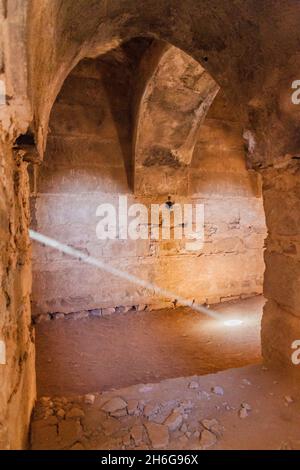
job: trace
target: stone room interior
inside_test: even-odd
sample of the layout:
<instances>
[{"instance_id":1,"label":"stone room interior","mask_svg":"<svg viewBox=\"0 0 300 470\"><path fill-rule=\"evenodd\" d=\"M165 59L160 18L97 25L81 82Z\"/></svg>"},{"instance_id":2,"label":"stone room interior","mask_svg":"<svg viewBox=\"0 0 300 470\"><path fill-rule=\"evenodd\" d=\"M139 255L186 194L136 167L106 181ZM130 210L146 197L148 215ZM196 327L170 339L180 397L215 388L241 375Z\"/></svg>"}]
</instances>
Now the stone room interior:
<instances>
[{"instance_id":1,"label":"stone room interior","mask_svg":"<svg viewBox=\"0 0 300 470\"><path fill-rule=\"evenodd\" d=\"M0 382L0 450L147 450L300 450L300 137L300 4L294 0L142 0L0 0L0 195Z\"/></svg>"}]
</instances>

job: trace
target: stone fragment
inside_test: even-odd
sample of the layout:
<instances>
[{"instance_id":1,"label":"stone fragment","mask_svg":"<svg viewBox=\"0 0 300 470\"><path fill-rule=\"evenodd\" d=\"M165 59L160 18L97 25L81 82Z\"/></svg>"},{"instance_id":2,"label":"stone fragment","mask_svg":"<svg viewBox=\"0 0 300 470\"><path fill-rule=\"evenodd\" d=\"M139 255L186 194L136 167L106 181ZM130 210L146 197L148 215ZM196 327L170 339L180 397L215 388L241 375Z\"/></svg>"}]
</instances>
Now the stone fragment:
<instances>
[{"instance_id":1,"label":"stone fragment","mask_svg":"<svg viewBox=\"0 0 300 470\"><path fill-rule=\"evenodd\" d=\"M102 316L102 309L91 309L93 310L89 310L89 315L92 317L98 317Z\"/></svg>"},{"instance_id":2,"label":"stone fragment","mask_svg":"<svg viewBox=\"0 0 300 470\"><path fill-rule=\"evenodd\" d=\"M186 433L187 433L188 429L186 423L183 423L180 429L181 432Z\"/></svg>"},{"instance_id":3,"label":"stone fragment","mask_svg":"<svg viewBox=\"0 0 300 470\"><path fill-rule=\"evenodd\" d=\"M156 403L150 403L146 405L143 412L144 416L150 420L152 419L159 413L160 409L160 405Z\"/></svg>"},{"instance_id":4,"label":"stone fragment","mask_svg":"<svg viewBox=\"0 0 300 470\"><path fill-rule=\"evenodd\" d=\"M137 310L140 311L144 311L146 309L147 305L143 304L141 304L137 306Z\"/></svg>"},{"instance_id":5,"label":"stone fragment","mask_svg":"<svg viewBox=\"0 0 300 470\"><path fill-rule=\"evenodd\" d=\"M224 391L222 387L219 386L215 386L211 388L212 393L216 394L217 395L223 396L224 395Z\"/></svg>"},{"instance_id":6,"label":"stone fragment","mask_svg":"<svg viewBox=\"0 0 300 470\"><path fill-rule=\"evenodd\" d=\"M153 448L154 449L161 449L167 446L169 442L169 434L167 426L164 425L151 422L149 422L145 424L150 441Z\"/></svg>"},{"instance_id":7,"label":"stone fragment","mask_svg":"<svg viewBox=\"0 0 300 470\"><path fill-rule=\"evenodd\" d=\"M66 417L67 419L78 418L85 416L83 410L77 407L73 407L72 409L67 412Z\"/></svg>"},{"instance_id":8,"label":"stone fragment","mask_svg":"<svg viewBox=\"0 0 300 470\"><path fill-rule=\"evenodd\" d=\"M62 313L58 313L54 314L54 319L57 320L61 320L65 318L65 315Z\"/></svg>"},{"instance_id":9,"label":"stone fragment","mask_svg":"<svg viewBox=\"0 0 300 470\"><path fill-rule=\"evenodd\" d=\"M208 430L214 434L218 437L220 437L222 434L223 429L220 423L215 419L205 419L201 421L201 425L202 424L204 428Z\"/></svg>"},{"instance_id":10,"label":"stone fragment","mask_svg":"<svg viewBox=\"0 0 300 470\"><path fill-rule=\"evenodd\" d=\"M102 311L102 315L105 316L109 316L115 313L115 308L103 308Z\"/></svg>"},{"instance_id":11,"label":"stone fragment","mask_svg":"<svg viewBox=\"0 0 300 470\"><path fill-rule=\"evenodd\" d=\"M135 415L139 414L140 410L139 409L139 404L138 400L128 400L127 406L127 410L129 415Z\"/></svg>"},{"instance_id":12,"label":"stone fragment","mask_svg":"<svg viewBox=\"0 0 300 470\"><path fill-rule=\"evenodd\" d=\"M83 319L88 317L88 311L81 311L79 312L75 312L71 314L72 318L72 319L77 320Z\"/></svg>"},{"instance_id":13,"label":"stone fragment","mask_svg":"<svg viewBox=\"0 0 300 470\"><path fill-rule=\"evenodd\" d=\"M171 431L172 432L178 429L182 425L183 419L182 415L178 409L176 409L171 412L171 413L167 418L164 423L168 428L170 432Z\"/></svg>"},{"instance_id":14,"label":"stone fragment","mask_svg":"<svg viewBox=\"0 0 300 470\"><path fill-rule=\"evenodd\" d=\"M86 404L93 405L95 401L95 395L91 394L86 394L84 397L84 401Z\"/></svg>"},{"instance_id":15,"label":"stone fragment","mask_svg":"<svg viewBox=\"0 0 300 470\"><path fill-rule=\"evenodd\" d=\"M123 408L123 409L115 411L116 412L111 412L110 415L116 418L119 418L127 415L127 411L126 408Z\"/></svg>"},{"instance_id":16,"label":"stone fragment","mask_svg":"<svg viewBox=\"0 0 300 470\"><path fill-rule=\"evenodd\" d=\"M290 396L288 395L284 397L284 398L286 402L286 403L290 404L294 402L294 399Z\"/></svg>"},{"instance_id":17,"label":"stone fragment","mask_svg":"<svg viewBox=\"0 0 300 470\"><path fill-rule=\"evenodd\" d=\"M193 381L189 383L189 388L191 389L195 389L199 388L199 384L197 382Z\"/></svg>"},{"instance_id":18,"label":"stone fragment","mask_svg":"<svg viewBox=\"0 0 300 470\"><path fill-rule=\"evenodd\" d=\"M61 418L64 418L65 416L65 411L61 408L57 410L56 415Z\"/></svg>"},{"instance_id":19,"label":"stone fragment","mask_svg":"<svg viewBox=\"0 0 300 470\"><path fill-rule=\"evenodd\" d=\"M203 399L210 400L211 396L208 392L204 391L200 391L199 393L198 391L198 398L199 400Z\"/></svg>"},{"instance_id":20,"label":"stone fragment","mask_svg":"<svg viewBox=\"0 0 300 470\"><path fill-rule=\"evenodd\" d=\"M250 405L246 403L242 403L240 408L239 411L239 417L242 419L244 419L249 416L250 410L251 412L251 407Z\"/></svg>"},{"instance_id":21,"label":"stone fragment","mask_svg":"<svg viewBox=\"0 0 300 470\"><path fill-rule=\"evenodd\" d=\"M123 306L117 306L115 309L115 313L117 314L121 314L125 312L125 307Z\"/></svg>"},{"instance_id":22,"label":"stone fragment","mask_svg":"<svg viewBox=\"0 0 300 470\"><path fill-rule=\"evenodd\" d=\"M200 445L202 449L206 449L211 447L216 444L217 440L216 435L211 432L208 430L206 429L202 431L200 437Z\"/></svg>"},{"instance_id":23,"label":"stone fragment","mask_svg":"<svg viewBox=\"0 0 300 470\"><path fill-rule=\"evenodd\" d=\"M114 397L105 403L102 407L103 410L109 413L113 413L119 410L122 410L126 408L128 403L121 398L119 397Z\"/></svg>"},{"instance_id":24,"label":"stone fragment","mask_svg":"<svg viewBox=\"0 0 300 470\"><path fill-rule=\"evenodd\" d=\"M131 436L135 444L135 446L138 446L142 444L143 440L143 431L144 429L142 425L138 425L138 423L136 426L135 424L131 430Z\"/></svg>"},{"instance_id":25,"label":"stone fragment","mask_svg":"<svg viewBox=\"0 0 300 470\"><path fill-rule=\"evenodd\" d=\"M251 385L251 381L249 381L249 380L244 378L242 381L245 385Z\"/></svg>"}]
</instances>

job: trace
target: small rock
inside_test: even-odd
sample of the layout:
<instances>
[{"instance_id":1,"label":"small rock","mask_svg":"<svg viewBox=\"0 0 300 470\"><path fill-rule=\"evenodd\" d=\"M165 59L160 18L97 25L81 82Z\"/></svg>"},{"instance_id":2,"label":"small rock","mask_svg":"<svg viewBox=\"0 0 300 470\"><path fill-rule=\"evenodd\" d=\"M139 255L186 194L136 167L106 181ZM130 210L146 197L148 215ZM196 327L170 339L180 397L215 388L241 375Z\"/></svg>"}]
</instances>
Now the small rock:
<instances>
[{"instance_id":1,"label":"small rock","mask_svg":"<svg viewBox=\"0 0 300 470\"><path fill-rule=\"evenodd\" d=\"M205 391L202 391L198 393L198 399L201 400L203 399L210 400L211 397L209 393Z\"/></svg>"},{"instance_id":2,"label":"small rock","mask_svg":"<svg viewBox=\"0 0 300 470\"><path fill-rule=\"evenodd\" d=\"M114 412L111 412L110 415L116 418L119 418L127 415L127 411L125 407L124 409L118 410Z\"/></svg>"},{"instance_id":3,"label":"small rock","mask_svg":"<svg viewBox=\"0 0 300 470\"><path fill-rule=\"evenodd\" d=\"M117 411L125 409L127 406L127 402L125 402L122 398L118 397L115 397L105 403L102 407L102 411L103 410L109 413L113 413Z\"/></svg>"},{"instance_id":4,"label":"small rock","mask_svg":"<svg viewBox=\"0 0 300 470\"><path fill-rule=\"evenodd\" d=\"M131 430L131 436L135 444L135 446L139 446L142 443L143 439L143 426L139 425L134 425L132 429Z\"/></svg>"},{"instance_id":5,"label":"small rock","mask_svg":"<svg viewBox=\"0 0 300 470\"><path fill-rule=\"evenodd\" d=\"M145 310L147 306L148 305L142 304L141 304L137 306L137 311L145 311Z\"/></svg>"},{"instance_id":6,"label":"small rock","mask_svg":"<svg viewBox=\"0 0 300 470\"><path fill-rule=\"evenodd\" d=\"M148 403L144 408L143 412L144 416L150 420L152 419L159 413L160 409L160 405L156 403Z\"/></svg>"},{"instance_id":7,"label":"small rock","mask_svg":"<svg viewBox=\"0 0 300 470\"><path fill-rule=\"evenodd\" d=\"M191 389L195 389L199 388L199 384L197 382L193 381L189 383L189 388Z\"/></svg>"},{"instance_id":8,"label":"small rock","mask_svg":"<svg viewBox=\"0 0 300 470\"><path fill-rule=\"evenodd\" d=\"M290 396L285 396L284 398L287 403L289 404L294 402L294 399Z\"/></svg>"},{"instance_id":9,"label":"small rock","mask_svg":"<svg viewBox=\"0 0 300 470\"><path fill-rule=\"evenodd\" d=\"M67 419L78 418L85 416L83 410L79 408L74 407L69 411L67 412L66 417Z\"/></svg>"},{"instance_id":10,"label":"small rock","mask_svg":"<svg viewBox=\"0 0 300 470\"><path fill-rule=\"evenodd\" d=\"M245 408L241 407L239 411L239 416L242 420L243 419L249 416L249 411Z\"/></svg>"},{"instance_id":11,"label":"small rock","mask_svg":"<svg viewBox=\"0 0 300 470\"><path fill-rule=\"evenodd\" d=\"M195 431L193 435L195 438L199 438L200 436L200 432L199 431Z\"/></svg>"},{"instance_id":12,"label":"small rock","mask_svg":"<svg viewBox=\"0 0 300 470\"><path fill-rule=\"evenodd\" d=\"M186 433L187 433L188 430L187 425L186 423L183 423L180 429L181 432Z\"/></svg>"},{"instance_id":13,"label":"small rock","mask_svg":"<svg viewBox=\"0 0 300 470\"><path fill-rule=\"evenodd\" d=\"M49 397L42 397L41 396L40 401L43 406L50 406L51 400L51 398Z\"/></svg>"},{"instance_id":14,"label":"small rock","mask_svg":"<svg viewBox=\"0 0 300 470\"><path fill-rule=\"evenodd\" d=\"M167 418L164 423L167 426L170 432L171 431L172 432L176 430L182 425L183 419L183 418L179 410L176 409L172 411L172 412Z\"/></svg>"},{"instance_id":15,"label":"small rock","mask_svg":"<svg viewBox=\"0 0 300 470\"><path fill-rule=\"evenodd\" d=\"M247 385L251 385L251 382L247 379L243 379L242 382Z\"/></svg>"},{"instance_id":16,"label":"small rock","mask_svg":"<svg viewBox=\"0 0 300 470\"><path fill-rule=\"evenodd\" d=\"M65 416L65 411L61 408L57 410L56 415L61 418L64 418Z\"/></svg>"},{"instance_id":17,"label":"small rock","mask_svg":"<svg viewBox=\"0 0 300 470\"><path fill-rule=\"evenodd\" d=\"M159 449L163 448L167 446L169 442L169 432L167 426L155 423L149 422L145 424L150 441L153 448L154 449Z\"/></svg>"},{"instance_id":18,"label":"small rock","mask_svg":"<svg viewBox=\"0 0 300 470\"><path fill-rule=\"evenodd\" d=\"M241 405L241 407L246 409L247 411L251 411L252 409L251 405L247 404L249 403L243 402Z\"/></svg>"},{"instance_id":19,"label":"small rock","mask_svg":"<svg viewBox=\"0 0 300 470\"><path fill-rule=\"evenodd\" d=\"M102 309L91 309L93 310L89 310L89 315L93 317L98 317L102 316Z\"/></svg>"},{"instance_id":20,"label":"small rock","mask_svg":"<svg viewBox=\"0 0 300 470\"><path fill-rule=\"evenodd\" d=\"M223 429L219 422L215 419L204 419L201 423L205 429L209 430L210 431L214 434L219 437L222 435Z\"/></svg>"},{"instance_id":21,"label":"small rock","mask_svg":"<svg viewBox=\"0 0 300 470\"><path fill-rule=\"evenodd\" d=\"M87 404L93 405L95 401L95 395L91 394L86 394L84 397L84 402Z\"/></svg>"},{"instance_id":22,"label":"small rock","mask_svg":"<svg viewBox=\"0 0 300 470\"><path fill-rule=\"evenodd\" d=\"M77 320L83 319L88 317L88 311L81 311L79 312L75 312L71 314L72 318L72 319Z\"/></svg>"},{"instance_id":23,"label":"small rock","mask_svg":"<svg viewBox=\"0 0 300 470\"><path fill-rule=\"evenodd\" d=\"M127 406L127 410L129 415L136 415L140 414L139 405L139 404L138 400L128 400Z\"/></svg>"},{"instance_id":24,"label":"small rock","mask_svg":"<svg viewBox=\"0 0 300 470\"><path fill-rule=\"evenodd\" d=\"M125 307L123 306L117 306L115 310L116 315L117 314L120 314L125 313Z\"/></svg>"},{"instance_id":25,"label":"small rock","mask_svg":"<svg viewBox=\"0 0 300 470\"><path fill-rule=\"evenodd\" d=\"M217 395L223 396L224 395L224 391L222 387L218 386L213 387L211 389L212 393L216 394Z\"/></svg>"},{"instance_id":26,"label":"small rock","mask_svg":"<svg viewBox=\"0 0 300 470\"><path fill-rule=\"evenodd\" d=\"M125 306L123 307L124 309L124 313L126 313L134 309L133 308L132 306Z\"/></svg>"},{"instance_id":27,"label":"small rock","mask_svg":"<svg viewBox=\"0 0 300 470\"><path fill-rule=\"evenodd\" d=\"M200 437L200 444L202 449L206 449L211 447L216 444L217 440L216 435L211 432L208 430L206 429L202 431Z\"/></svg>"},{"instance_id":28,"label":"small rock","mask_svg":"<svg viewBox=\"0 0 300 470\"><path fill-rule=\"evenodd\" d=\"M115 313L115 308L103 308L102 311L102 315L105 316L109 316Z\"/></svg>"},{"instance_id":29,"label":"small rock","mask_svg":"<svg viewBox=\"0 0 300 470\"><path fill-rule=\"evenodd\" d=\"M61 320L65 318L65 315L62 313L58 313L54 314L55 321L56 320Z\"/></svg>"}]
</instances>

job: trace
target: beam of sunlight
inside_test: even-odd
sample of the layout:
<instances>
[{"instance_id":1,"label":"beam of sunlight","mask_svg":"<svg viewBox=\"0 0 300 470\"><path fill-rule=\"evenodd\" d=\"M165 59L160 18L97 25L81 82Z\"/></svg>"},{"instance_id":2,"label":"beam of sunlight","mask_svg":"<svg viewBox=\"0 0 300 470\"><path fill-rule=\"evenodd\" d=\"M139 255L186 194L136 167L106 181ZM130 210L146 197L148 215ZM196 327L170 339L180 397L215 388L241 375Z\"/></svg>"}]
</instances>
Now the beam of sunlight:
<instances>
[{"instance_id":1,"label":"beam of sunlight","mask_svg":"<svg viewBox=\"0 0 300 470\"><path fill-rule=\"evenodd\" d=\"M232 320L227 320L223 322L225 326L234 327L239 326L244 323L242 322L244 321L237 319L230 319Z\"/></svg>"},{"instance_id":2,"label":"beam of sunlight","mask_svg":"<svg viewBox=\"0 0 300 470\"><path fill-rule=\"evenodd\" d=\"M194 301L186 299L174 293L164 289L154 284L144 280L125 271L120 270L109 265L93 257L89 256L82 252L49 237L32 230L29 230L29 234L31 239L55 249L81 261L107 272L118 277L140 286L151 292L153 292L158 296L169 298L174 300L179 304L183 306L189 307L196 311L218 320L222 320L222 316L216 312L202 305L194 303Z\"/></svg>"}]
</instances>

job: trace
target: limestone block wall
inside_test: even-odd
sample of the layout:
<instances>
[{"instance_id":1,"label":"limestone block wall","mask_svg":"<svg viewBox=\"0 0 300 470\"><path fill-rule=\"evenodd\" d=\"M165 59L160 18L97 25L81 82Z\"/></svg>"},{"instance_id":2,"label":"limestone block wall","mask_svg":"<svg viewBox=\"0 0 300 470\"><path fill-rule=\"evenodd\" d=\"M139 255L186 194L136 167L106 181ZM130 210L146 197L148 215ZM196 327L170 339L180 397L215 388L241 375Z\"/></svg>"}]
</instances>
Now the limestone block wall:
<instances>
[{"instance_id":1,"label":"limestone block wall","mask_svg":"<svg viewBox=\"0 0 300 470\"><path fill-rule=\"evenodd\" d=\"M290 368L299 374L299 364L292 363L292 353L299 348L299 343L292 348L294 342L300 340L299 282L300 278L300 236L299 232L300 222L300 173L298 161L296 159L282 168L271 168L263 172L264 202L268 227L267 249L265 254L266 272L264 283L264 288L267 301L264 310L262 326L262 349L265 360L277 366L284 366L284 369Z\"/></svg>"},{"instance_id":2,"label":"limestone block wall","mask_svg":"<svg viewBox=\"0 0 300 470\"><path fill-rule=\"evenodd\" d=\"M46 156L38 172L37 192L32 198L32 228L37 231L125 271L147 280L182 296L201 302L213 303L236 297L261 294L264 270L263 245L266 233L259 178L246 170L241 129L227 108L222 96L212 107L204 124L200 129L191 167L184 176L188 191L171 195L176 202L205 203L205 243L202 252L188 252L184 240L97 240L96 227L99 220L95 213L99 204L111 202L117 204L119 195L128 195L128 203L139 202L146 204L166 202L167 195L150 194L134 196L129 188L127 166L131 145L128 131L130 114L122 104L117 114L107 90L107 80L103 80L103 69L96 67L94 61L83 61L68 77L52 111ZM33 289L32 300L33 314L62 312L68 313L97 308L151 304L174 299L159 299L146 290L65 255L48 247L33 243ZM157 170L163 172L165 168L153 166L153 176Z\"/></svg>"}]
</instances>

